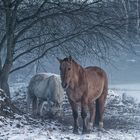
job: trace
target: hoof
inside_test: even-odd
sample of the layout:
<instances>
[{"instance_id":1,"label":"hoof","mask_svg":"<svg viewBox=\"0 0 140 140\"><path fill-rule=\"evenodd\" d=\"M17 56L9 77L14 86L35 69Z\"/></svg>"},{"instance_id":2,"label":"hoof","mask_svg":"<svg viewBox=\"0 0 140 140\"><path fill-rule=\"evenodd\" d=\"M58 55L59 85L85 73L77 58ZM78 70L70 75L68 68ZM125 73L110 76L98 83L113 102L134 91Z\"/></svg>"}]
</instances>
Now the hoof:
<instances>
[{"instance_id":1,"label":"hoof","mask_svg":"<svg viewBox=\"0 0 140 140\"><path fill-rule=\"evenodd\" d=\"M106 130L103 128L99 128L99 131L104 132Z\"/></svg>"},{"instance_id":2,"label":"hoof","mask_svg":"<svg viewBox=\"0 0 140 140\"><path fill-rule=\"evenodd\" d=\"M93 131L93 126L94 128L93 123L89 123L88 127L88 131L91 131L89 132Z\"/></svg>"},{"instance_id":3,"label":"hoof","mask_svg":"<svg viewBox=\"0 0 140 140\"><path fill-rule=\"evenodd\" d=\"M99 122L99 128L102 129L103 127L103 122Z\"/></svg>"},{"instance_id":4,"label":"hoof","mask_svg":"<svg viewBox=\"0 0 140 140\"><path fill-rule=\"evenodd\" d=\"M90 130L84 130L83 129L82 134L90 134Z\"/></svg>"}]
</instances>

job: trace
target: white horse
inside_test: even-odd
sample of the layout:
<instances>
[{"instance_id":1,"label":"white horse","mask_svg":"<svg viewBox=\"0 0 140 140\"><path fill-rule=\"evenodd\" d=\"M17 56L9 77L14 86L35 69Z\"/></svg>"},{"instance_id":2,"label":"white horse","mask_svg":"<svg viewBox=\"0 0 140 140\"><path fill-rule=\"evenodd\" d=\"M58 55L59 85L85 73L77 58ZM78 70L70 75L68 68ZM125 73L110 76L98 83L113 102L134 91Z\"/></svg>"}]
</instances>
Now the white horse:
<instances>
[{"instance_id":1,"label":"white horse","mask_svg":"<svg viewBox=\"0 0 140 140\"><path fill-rule=\"evenodd\" d=\"M29 84L28 88L27 97L27 108L29 113L29 110L31 102L32 102L32 111L35 116L38 112L41 116L42 112L42 105L44 105L44 103L42 101L45 101L46 104L47 101L47 106L50 112L51 110L54 114L54 112L62 110L62 107L64 95L64 91L61 85L61 82L60 77L56 76L57 75L48 76L47 73L41 73L43 74L38 74L32 77ZM39 103L40 100L41 102Z\"/></svg>"}]
</instances>

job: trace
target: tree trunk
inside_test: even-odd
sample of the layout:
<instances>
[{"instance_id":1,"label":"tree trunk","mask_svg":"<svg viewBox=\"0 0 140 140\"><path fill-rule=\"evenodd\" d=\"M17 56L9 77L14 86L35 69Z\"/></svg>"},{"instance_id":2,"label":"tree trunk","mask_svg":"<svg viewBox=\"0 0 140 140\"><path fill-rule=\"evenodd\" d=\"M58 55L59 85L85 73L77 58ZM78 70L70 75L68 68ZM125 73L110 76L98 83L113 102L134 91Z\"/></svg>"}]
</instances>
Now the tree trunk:
<instances>
[{"instance_id":1,"label":"tree trunk","mask_svg":"<svg viewBox=\"0 0 140 140\"><path fill-rule=\"evenodd\" d=\"M10 97L10 93L8 81L9 73L12 66L12 63L8 63L6 60L5 65L1 71L0 72L0 88L4 90L6 93L8 97Z\"/></svg>"},{"instance_id":2,"label":"tree trunk","mask_svg":"<svg viewBox=\"0 0 140 140\"><path fill-rule=\"evenodd\" d=\"M0 57L0 73L2 69L2 64L1 55Z\"/></svg>"},{"instance_id":3,"label":"tree trunk","mask_svg":"<svg viewBox=\"0 0 140 140\"><path fill-rule=\"evenodd\" d=\"M3 4L5 8L5 14L6 18L5 16L6 25L5 30L6 28L6 36L5 43L6 41L5 45L6 45L5 47L7 51L6 50L7 55L6 53L6 59L3 66L2 65L2 69L0 71L0 88L2 88L10 98L10 92L8 82L9 73L11 69L13 62L13 54L15 46L15 39L14 32L16 21L16 9L11 7L11 5L12 1L10 0L5 0L7 1L3 1Z\"/></svg>"},{"instance_id":4,"label":"tree trunk","mask_svg":"<svg viewBox=\"0 0 140 140\"><path fill-rule=\"evenodd\" d=\"M8 41L12 43L9 45L7 45L7 54L6 59L4 65L3 65L1 70L0 71L0 88L4 90L6 93L8 97L10 97L10 93L8 81L10 71L13 64L13 50L15 43L10 40L11 41L7 40L7 42L9 42ZM10 43L8 43L6 43L8 44Z\"/></svg>"},{"instance_id":5,"label":"tree trunk","mask_svg":"<svg viewBox=\"0 0 140 140\"><path fill-rule=\"evenodd\" d=\"M8 83L8 79L4 77L8 77L7 76L2 74L0 78L0 88L4 90L8 97L10 97L10 92Z\"/></svg>"}]
</instances>

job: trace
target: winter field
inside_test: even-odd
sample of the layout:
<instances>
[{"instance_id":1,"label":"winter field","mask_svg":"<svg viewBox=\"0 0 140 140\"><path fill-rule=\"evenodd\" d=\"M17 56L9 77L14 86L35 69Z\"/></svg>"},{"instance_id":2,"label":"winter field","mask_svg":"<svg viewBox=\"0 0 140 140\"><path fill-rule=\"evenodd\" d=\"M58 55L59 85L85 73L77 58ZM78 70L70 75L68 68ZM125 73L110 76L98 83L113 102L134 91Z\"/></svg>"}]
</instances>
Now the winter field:
<instances>
[{"instance_id":1,"label":"winter field","mask_svg":"<svg viewBox=\"0 0 140 140\"><path fill-rule=\"evenodd\" d=\"M71 110L66 98L64 104L68 104L64 111L64 116L60 118L48 118L44 116L43 118L32 116L26 113L26 88L27 84L19 83L17 84L11 85L12 100L17 107L24 112L23 115L19 115L15 114L15 118L8 118L0 117L0 140L140 140L140 84L120 85L111 85L110 87L106 105L106 108L104 122L104 130L99 130L98 127L94 127L92 134L81 135L81 127L80 129L80 134L76 135L72 133L72 129L73 119L71 114ZM81 126L81 120L79 125Z\"/></svg>"}]
</instances>

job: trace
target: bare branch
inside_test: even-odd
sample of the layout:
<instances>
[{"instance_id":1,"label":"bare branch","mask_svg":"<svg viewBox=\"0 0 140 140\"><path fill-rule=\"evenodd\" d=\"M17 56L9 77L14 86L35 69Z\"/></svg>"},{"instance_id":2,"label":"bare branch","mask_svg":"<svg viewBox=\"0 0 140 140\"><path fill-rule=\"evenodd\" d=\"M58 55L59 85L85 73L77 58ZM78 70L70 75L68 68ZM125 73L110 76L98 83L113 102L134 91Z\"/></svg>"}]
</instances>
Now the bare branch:
<instances>
[{"instance_id":1,"label":"bare branch","mask_svg":"<svg viewBox=\"0 0 140 140\"><path fill-rule=\"evenodd\" d=\"M40 13L44 5L46 4L47 0L44 0L44 1L40 6L35 13L30 16L24 18L19 21L18 20L18 24L22 23L23 22L28 21L28 20L36 18Z\"/></svg>"},{"instance_id":2,"label":"bare branch","mask_svg":"<svg viewBox=\"0 0 140 140\"><path fill-rule=\"evenodd\" d=\"M17 43L23 43L25 41L34 39L45 36L50 35L49 33L43 33L45 34L40 34L35 36L29 37L24 38L17 41Z\"/></svg>"},{"instance_id":3,"label":"bare branch","mask_svg":"<svg viewBox=\"0 0 140 140\"><path fill-rule=\"evenodd\" d=\"M60 42L61 40L68 39L68 41L71 36L72 38L80 34L79 32L77 33L75 33L65 36L51 40L52 41L47 41L36 46L32 47L31 48L27 50L22 53L21 53L14 58L13 61L14 61L20 57L28 53L29 52L30 52L35 49L45 45L47 44L54 43L58 41Z\"/></svg>"},{"instance_id":4,"label":"bare branch","mask_svg":"<svg viewBox=\"0 0 140 140\"><path fill-rule=\"evenodd\" d=\"M43 53L39 56L31 61L22 66L16 68L10 71L12 72L9 73L13 73L13 72L23 68L31 64L39 59L40 59L45 56L47 52L53 49L58 47L64 43L71 40L77 36L81 35L79 34L81 33L77 33L74 35L75 34L68 36L70 37L68 37L63 41L62 41L56 45L55 45L52 47L47 48L44 52L45 53Z\"/></svg>"}]
</instances>

